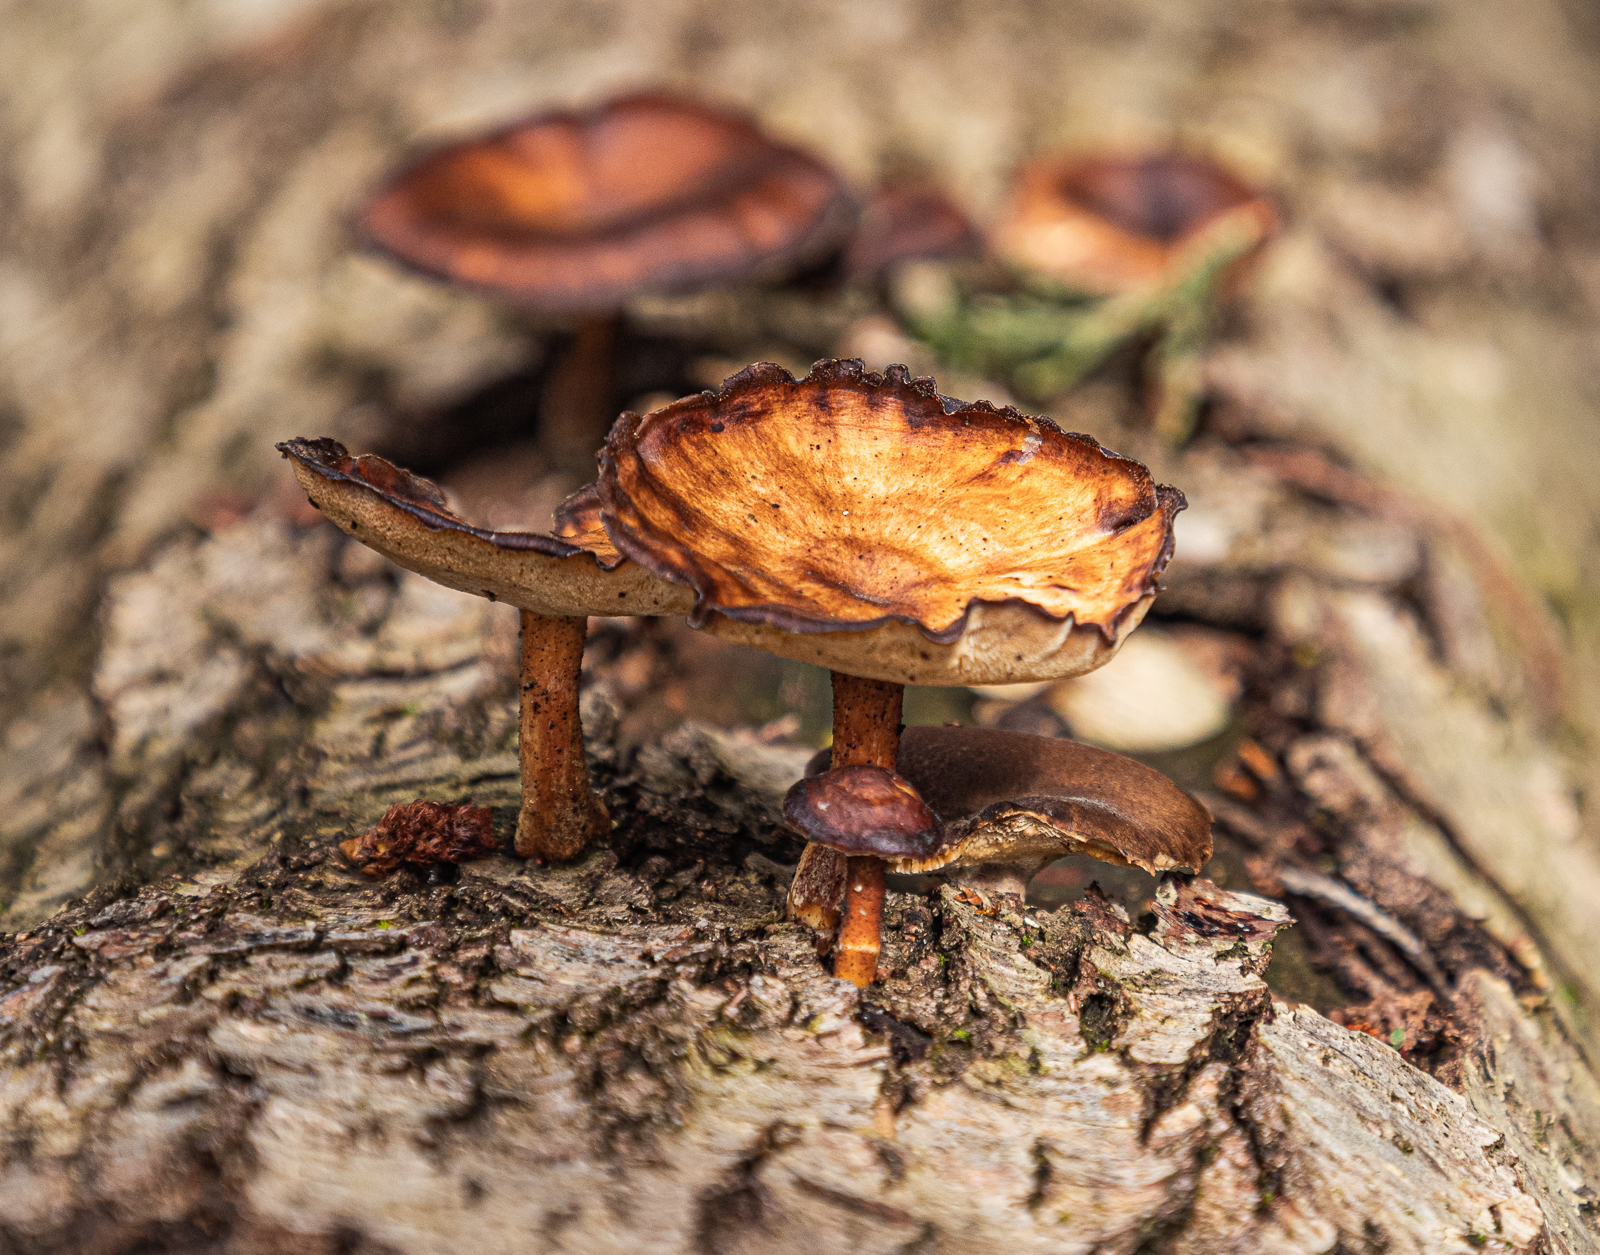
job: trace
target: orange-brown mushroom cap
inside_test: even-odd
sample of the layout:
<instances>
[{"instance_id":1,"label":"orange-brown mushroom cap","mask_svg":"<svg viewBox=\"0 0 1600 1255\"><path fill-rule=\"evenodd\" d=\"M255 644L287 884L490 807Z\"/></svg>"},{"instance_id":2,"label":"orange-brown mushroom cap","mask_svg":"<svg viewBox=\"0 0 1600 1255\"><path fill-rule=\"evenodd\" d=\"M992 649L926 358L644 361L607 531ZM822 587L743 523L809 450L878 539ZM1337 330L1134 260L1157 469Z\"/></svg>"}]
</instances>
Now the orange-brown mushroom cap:
<instances>
[{"instance_id":1,"label":"orange-brown mushroom cap","mask_svg":"<svg viewBox=\"0 0 1600 1255\"><path fill-rule=\"evenodd\" d=\"M860 764L806 776L789 789L784 802L784 821L811 841L850 856L872 856L885 859L928 858L939 848L944 834L941 822L905 777L881 767Z\"/></svg>"},{"instance_id":2,"label":"orange-brown mushroom cap","mask_svg":"<svg viewBox=\"0 0 1600 1255\"><path fill-rule=\"evenodd\" d=\"M1200 158L1174 154L1069 159L1049 158L1032 163L1020 170L994 239L997 251L1015 264L1085 291L1111 294L1162 278L1176 254L1224 215L1238 214L1244 227L1263 240L1277 228L1277 214L1270 200L1228 171Z\"/></svg>"},{"instance_id":3,"label":"orange-brown mushroom cap","mask_svg":"<svg viewBox=\"0 0 1600 1255\"><path fill-rule=\"evenodd\" d=\"M393 178L361 210L360 225L376 246L422 271L501 294L532 308L572 313L613 311L639 293L683 291L714 282L764 276L810 260L839 241L855 220L855 206L837 175L815 157L771 140L746 120L688 101L652 93L615 99L586 111L552 113L431 153Z\"/></svg>"},{"instance_id":4,"label":"orange-brown mushroom cap","mask_svg":"<svg viewBox=\"0 0 1600 1255\"><path fill-rule=\"evenodd\" d=\"M619 555L600 524L593 487L578 491L558 511L554 533L505 532L476 527L451 511L440 487L375 455L353 456L334 439L296 439L278 444L311 501L342 530L401 565L445 585L547 615L685 613L691 602L688 591L661 580Z\"/></svg>"},{"instance_id":5,"label":"orange-brown mushroom cap","mask_svg":"<svg viewBox=\"0 0 1600 1255\"><path fill-rule=\"evenodd\" d=\"M1209 812L1163 774L1132 759L1067 740L986 728L917 726L903 731L898 758L898 770L945 824L945 841L928 855L890 859L891 871L920 872L990 863L1042 865L1068 854L1087 854L1113 864L1137 867L1154 874L1177 869L1198 871L1213 854Z\"/></svg>"},{"instance_id":6,"label":"orange-brown mushroom cap","mask_svg":"<svg viewBox=\"0 0 1600 1255\"><path fill-rule=\"evenodd\" d=\"M820 661L853 674L912 683L938 682L918 670L924 660L938 674L933 647L959 642L985 614L1015 608L1011 624L962 675L971 683L1073 674L1103 663L1146 608L1172 550L1173 517L1184 504L1181 492L1154 482L1145 466L1013 409L953 402L896 366L884 376L864 371L859 361L827 361L799 381L770 363L748 367L715 392L680 400L645 416L625 415L614 425L601 456L600 496L606 529L623 555L696 592L692 622L789 656L806 656L772 637L783 634L834 638ZM894 657L873 655L872 634L894 628ZM1030 631L1056 634L1048 649L1028 639ZM861 658L853 658L847 637L854 634Z\"/></svg>"}]
</instances>

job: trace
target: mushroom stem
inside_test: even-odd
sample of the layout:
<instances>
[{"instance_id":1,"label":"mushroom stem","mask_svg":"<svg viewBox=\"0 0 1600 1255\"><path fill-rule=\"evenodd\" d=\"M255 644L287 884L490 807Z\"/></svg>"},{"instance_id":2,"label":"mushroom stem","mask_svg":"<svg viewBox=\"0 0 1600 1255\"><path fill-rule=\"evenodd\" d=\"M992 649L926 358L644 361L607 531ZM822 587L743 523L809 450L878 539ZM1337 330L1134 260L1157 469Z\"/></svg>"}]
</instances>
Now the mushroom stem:
<instances>
[{"instance_id":1,"label":"mushroom stem","mask_svg":"<svg viewBox=\"0 0 1600 1255\"><path fill-rule=\"evenodd\" d=\"M845 890L847 856L820 844L808 843L805 847L790 886L787 904L787 917L812 929L814 945L820 958L825 958L832 948L840 922L840 902Z\"/></svg>"},{"instance_id":2,"label":"mushroom stem","mask_svg":"<svg viewBox=\"0 0 1600 1255\"><path fill-rule=\"evenodd\" d=\"M835 671L831 673L834 702L831 768L861 765L876 766L896 771L900 737L904 684L857 677Z\"/></svg>"},{"instance_id":3,"label":"mushroom stem","mask_svg":"<svg viewBox=\"0 0 1600 1255\"><path fill-rule=\"evenodd\" d=\"M886 869L884 860L869 856L852 856L847 861L845 912L837 943L834 970L835 977L849 980L864 990L875 977L880 952Z\"/></svg>"},{"instance_id":4,"label":"mushroom stem","mask_svg":"<svg viewBox=\"0 0 1600 1255\"><path fill-rule=\"evenodd\" d=\"M835 671L831 673L834 702L832 768L866 765L893 770L897 768L904 684L863 678ZM837 946L834 974L864 988L874 980L880 948L885 886L885 867L882 860L869 856L849 857L844 880L845 894L844 915ZM835 860L843 857L828 851Z\"/></svg>"},{"instance_id":5,"label":"mushroom stem","mask_svg":"<svg viewBox=\"0 0 1600 1255\"><path fill-rule=\"evenodd\" d=\"M588 785L579 708L579 679L587 626L586 617L548 616L525 610L521 611L520 755L522 803L514 846L519 855L546 861L573 859L591 840L609 829L610 814Z\"/></svg>"},{"instance_id":6,"label":"mushroom stem","mask_svg":"<svg viewBox=\"0 0 1600 1255\"><path fill-rule=\"evenodd\" d=\"M812 928L818 956L825 956L832 947L841 917L839 902L842 891L848 899L856 883L869 895L875 883L876 904L860 903L871 916L871 955L853 961L852 974L865 964L865 977L847 976L863 988L872 978L878 952L885 879L880 859L865 858L848 860L852 869L858 863L879 863L877 876L852 870L847 876L846 855L813 842L805 847L787 901L787 916ZM835 671L832 675L834 706L832 767L877 766L893 771L897 764L904 685L858 677Z\"/></svg>"},{"instance_id":7,"label":"mushroom stem","mask_svg":"<svg viewBox=\"0 0 1600 1255\"><path fill-rule=\"evenodd\" d=\"M575 327L573 338L554 365L540 400L539 444L552 469L573 473L585 479L594 475L595 457L616 414L612 413L615 345L622 320L616 315L586 318Z\"/></svg>"}]
</instances>

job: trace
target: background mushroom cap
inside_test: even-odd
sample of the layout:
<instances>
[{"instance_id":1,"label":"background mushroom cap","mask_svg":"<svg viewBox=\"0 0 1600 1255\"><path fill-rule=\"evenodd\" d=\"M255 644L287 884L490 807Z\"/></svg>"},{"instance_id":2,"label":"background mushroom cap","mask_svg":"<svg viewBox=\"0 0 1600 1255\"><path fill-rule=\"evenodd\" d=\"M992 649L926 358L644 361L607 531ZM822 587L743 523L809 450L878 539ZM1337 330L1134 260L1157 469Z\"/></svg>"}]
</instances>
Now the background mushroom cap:
<instances>
[{"instance_id":1,"label":"background mushroom cap","mask_svg":"<svg viewBox=\"0 0 1600 1255\"><path fill-rule=\"evenodd\" d=\"M1045 863L1069 854L1085 853L1115 864L1136 866L1155 875L1178 867L1197 872L1212 855L1211 818L1201 805L1161 773L1130 758L1068 740L986 728L912 726L902 732L897 769L947 826L943 847L925 857L902 858L893 870L924 871L986 863ZM807 771L825 769L826 759L818 754Z\"/></svg>"},{"instance_id":2,"label":"background mushroom cap","mask_svg":"<svg viewBox=\"0 0 1600 1255\"><path fill-rule=\"evenodd\" d=\"M980 234L962 209L937 186L920 183L898 183L879 188L863 206L860 223L843 252L844 271L854 278L879 277L902 261L977 256L982 250Z\"/></svg>"},{"instance_id":3,"label":"background mushroom cap","mask_svg":"<svg viewBox=\"0 0 1600 1255\"><path fill-rule=\"evenodd\" d=\"M600 529L592 491L581 491L565 502L557 517L557 534L494 531L474 526L452 512L440 487L375 455L353 456L334 439L296 439L278 444L312 503L342 530L402 566L447 586L548 615L685 613L691 604L689 593L624 560Z\"/></svg>"},{"instance_id":4,"label":"background mushroom cap","mask_svg":"<svg viewBox=\"0 0 1600 1255\"><path fill-rule=\"evenodd\" d=\"M857 765L807 775L788 790L783 807L785 821L809 840L848 855L869 855L888 859L929 857L939 848L943 834L942 823L905 777L880 766Z\"/></svg>"},{"instance_id":5,"label":"background mushroom cap","mask_svg":"<svg viewBox=\"0 0 1600 1255\"><path fill-rule=\"evenodd\" d=\"M1222 216L1236 211L1250 218L1250 225L1263 239L1274 231L1278 217L1269 199L1225 169L1201 158L1174 154L1067 159L1049 158L1031 163L1019 172L995 236L996 251L1015 264L1086 291L1111 294L1161 278L1176 253Z\"/></svg>"},{"instance_id":6,"label":"background mushroom cap","mask_svg":"<svg viewBox=\"0 0 1600 1255\"><path fill-rule=\"evenodd\" d=\"M855 220L856 208L838 176L817 158L769 139L746 120L688 101L650 93L615 99L581 113L549 113L427 155L383 185L360 212L360 225L374 244L409 265L450 280L495 291L529 307L572 313L614 310L639 293L684 290L712 282L767 275L809 261L840 241Z\"/></svg>"},{"instance_id":7,"label":"background mushroom cap","mask_svg":"<svg viewBox=\"0 0 1600 1255\"><path fill-rule=\"evenodd\" d=\"M645 416L623 415L602 451L599 487L605 526L622 554L697 593L693 622L735 639L712 616L769 630L748 633L753 644L780 632L845 636L891 625L910 625L925 643L950 644L964 636L972 608L1012 605L1057 634L1063 650L1073 627L1094 630L1105 649L1071 649L1082 670L1108 659L1127 622L1141 614L1172 551L1172 518L1183 505L1181 492L1155 483L1143 464L1106 451L1090 437L1064 433L1051 422L980 402L968 406L938 396L931 380L911 380L903 366L877 376L855 361L824 361L800 382L776 365L755 365L727 380L720 391L681 400ZM904 675L861 670L854 673L904 681Z\"/></svg>"}]
</instances>

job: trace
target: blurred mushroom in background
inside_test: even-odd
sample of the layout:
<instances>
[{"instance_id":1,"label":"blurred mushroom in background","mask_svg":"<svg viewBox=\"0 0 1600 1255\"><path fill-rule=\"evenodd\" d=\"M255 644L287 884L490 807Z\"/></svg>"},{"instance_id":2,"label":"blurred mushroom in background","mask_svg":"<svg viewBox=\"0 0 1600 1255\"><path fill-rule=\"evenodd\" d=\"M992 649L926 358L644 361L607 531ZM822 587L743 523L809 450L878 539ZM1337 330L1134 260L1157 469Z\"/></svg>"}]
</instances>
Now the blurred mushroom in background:
<instances>
[{"instance_id":1,"label":"blurred mushroom in background","mask_svg":"<svg viewBox=\"0 0 1600 1255\"><path fill-rule=\"evenodd\" d=\"M1218 307L1237 294L1254 258L1278 227L1278 212L1270 199L1230 172L1207 160L1178 153L1041 159L1021 169L990 240L993 251L1014 272L1018 287L1008 292L967 291L936 268L906 274L895 289L896 304L909 327L955 365L1003 377L1028 400L1043 401L1064 392L1121 346L1144 337L1152 342L1145 364L1147 407L1153 427L1170 443L1181 444L1192 431L1200 399L1200 355Z\"/></svg>"},{"instance_id":2,"label":"blurred mushroom in background","mask_svg":"<svg viewBox=\"0 0 1600 1255\"><path fill-rule=\"evenodd\" d=\"M1157 627L1149 627L1128 643L1115 661L1115 667L1053 684L1041 695L1044 703L1064 720L1075 737L1104 748L1129 753L1154 753L1182 749L1211 739L1227 729L1239 682L1182 642L1181 637Z\"/></svg>"},{"instance_id":3,"label":"blurred mushroom in background","mask_svg":"<svg viewBox=\"0 0 1600 1255\"><path fill-rule=\"evenodd\" d=\"M680 293L733 282L779 278L837 249L856 220L857 206L834 171L813 156L768 138L746 119L694 102L657 93L620 97L580 112L550 112L481 137L446 146L413 162L378 189L358 214L361 230L378 249L426 274L503 298L520 308L573 318L572 341L548 377L539 408L539 451L547 468L575 477L568 488L592 475L594 456L621 400L614 393L614 350L624 305L644 293Z\"/></svg>"},{"instance_id":4,"label":"blurred mushroom in background","mask_svg":"<svg viewBox=\"0 0 1600 1255\"><path fill-rule=\"evenodd\" d=\"M904 262L928 259L950 259L980 256L982 249L981 235L962 209L934 183L924 180L890 180L881 185L865 203L859 224L844 248L842 262L845 273L853 279L880 279Z\"/></svg>"}]
</instances>

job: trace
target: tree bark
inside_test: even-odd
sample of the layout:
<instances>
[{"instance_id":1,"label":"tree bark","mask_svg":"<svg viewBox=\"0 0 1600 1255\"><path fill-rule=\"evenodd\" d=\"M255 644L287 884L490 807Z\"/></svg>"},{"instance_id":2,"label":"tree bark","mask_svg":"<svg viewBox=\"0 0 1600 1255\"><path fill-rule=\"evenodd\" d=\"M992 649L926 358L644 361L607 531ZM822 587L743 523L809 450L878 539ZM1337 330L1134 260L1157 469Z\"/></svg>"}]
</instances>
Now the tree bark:
<instances>
[{"instance_id":1,"label":"tree bark","mask_svg":"<svg viewBox=\"0 0 1600 1255\"><path fill-rule=\"evenodd\" d=\"M6 5L4 354L6 760L0 784L0 1249L43 1251L956 1251L1596 1250L1600 1091L1591 1062L1600 985L1600 780L1583 751L1600 705L1593 531L1599 480L1586 396L1599 235L1589 164L1600 125L1593 29L1555 5L1335 5L978 5L849 11L816 1L728 14L724 7L346 6L230 26L207 7L131 9L115 43L79 9ZM1204 878L1163 883L1149 915L1132 918L1095 893L1054 911L942 889L890 892L881 980L863 992L829 977L782 906L797 847L776 808L810 751L690 721L663 735L641 713L699 639L597 623L583 721L614 831L577 865L536 869L508 857L368 881L335 853L395 801L475 799L509 843L517 812L515 613L409 577L295 513L270 441L322 433L447 461L496 429L506 381L537 368L542 330L354 253L340 226L362 187L439 118L488 120L654 78L729 95L859 173L910 152L984 211L1024 150L1171 136L1217 146L1282 190L1292 223L1206 367L1210 404L1195 444L1171 454L1135 427L1135 376L1114 366L1050 413L1139 457L1190 498L1157 616L1204 633L1239 660L1243 690L1208 801L1220 851ZM641 307L638 322L689 331L734 360L852 350L859 308L782 294Z\"/></svg>"}]
</instances>

